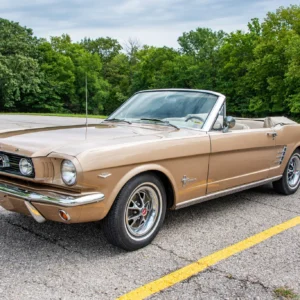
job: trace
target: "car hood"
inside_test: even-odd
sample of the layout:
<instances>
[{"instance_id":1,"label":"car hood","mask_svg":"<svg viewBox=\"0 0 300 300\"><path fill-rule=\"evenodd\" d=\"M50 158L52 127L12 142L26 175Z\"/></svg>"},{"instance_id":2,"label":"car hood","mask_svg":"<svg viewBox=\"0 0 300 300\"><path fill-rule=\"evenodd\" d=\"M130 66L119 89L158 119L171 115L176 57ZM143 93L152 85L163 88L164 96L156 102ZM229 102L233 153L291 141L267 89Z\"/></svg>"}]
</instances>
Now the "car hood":
<instances>
[{"instance_id":1,"label":"car hood","mask_svg":"<svg viewBox=\"0 0 300 300\"><path fill-rule=\"evenodd\" d=\"M140 126L130 125L111 125L101 124L86 127L84 126L60 127L17 131L6 133L0 135L0 151L16 152L16 154L34 157L46 156L53 152L75 156L87 150L91 150L99 148L119 145L138 142L158 140L178 136L187 135L188 130L178 130L172 127L156 125L144 125Z\"/></svg>"}]
</instances>

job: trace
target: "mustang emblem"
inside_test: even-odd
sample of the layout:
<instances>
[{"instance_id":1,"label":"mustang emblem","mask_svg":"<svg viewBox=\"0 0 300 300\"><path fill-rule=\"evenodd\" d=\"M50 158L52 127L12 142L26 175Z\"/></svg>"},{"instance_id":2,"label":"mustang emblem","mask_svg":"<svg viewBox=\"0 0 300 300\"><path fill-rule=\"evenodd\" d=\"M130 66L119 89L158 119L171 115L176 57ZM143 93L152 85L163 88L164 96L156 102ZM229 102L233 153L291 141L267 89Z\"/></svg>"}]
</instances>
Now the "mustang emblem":
<instances>
[{"instance_id":1,"label":"mustang emblem","mask_svg":"<svg viewBox=\"0 0 300 300\"><path fill-rule=\"evenodd\" d=\"M8 156L3 154L0 154L0 169L7 167L11 166L10 165Z\"/></svg>"},{"instance_id":2,"label":"mustang emblem","mask_svg":"<svg viewBox=\"0 0 300 300\"><path fill-rule=\"evenodd\" d=\"M193 182L197 180L196 178L189 178L185 175L184 175L181 181L182 183L183 188L185 186L189 183Z\"/></svg>"}]
</instances>

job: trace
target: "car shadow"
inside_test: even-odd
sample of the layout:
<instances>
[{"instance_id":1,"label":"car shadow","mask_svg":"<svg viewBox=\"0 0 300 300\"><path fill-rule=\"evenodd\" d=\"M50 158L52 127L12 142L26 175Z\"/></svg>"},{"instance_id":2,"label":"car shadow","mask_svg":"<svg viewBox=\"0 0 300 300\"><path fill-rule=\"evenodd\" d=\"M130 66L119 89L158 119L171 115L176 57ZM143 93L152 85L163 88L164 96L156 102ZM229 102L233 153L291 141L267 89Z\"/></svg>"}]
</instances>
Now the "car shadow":
<instances>
[{"instance_id":1,"label":"car shadow","mask_svg":"<svg viewBox=\"0 0 300 300\"><path fill-rule=\"evenodd\" d=\"M235 193L231 195L225 196L211 200L207 201L191 206L181 209L174 211L173 210L173 214L167 214L166 219L166 224L169 218L177 218L177 214L179 219L178 222L184 222L184 218L180 218L180 214L184 213L191 214L200 214L204 212L204 210L206 214L211 214L212 218L215 211L226 210L231 210L232 206L236 207L239 203L247 201L251 201L251 197L264 194L270 196L270 202L273 196L279 196L273 189L271 184L267 184L262 186L261 186L240 192Z\"/></svg>"}]
</instances>

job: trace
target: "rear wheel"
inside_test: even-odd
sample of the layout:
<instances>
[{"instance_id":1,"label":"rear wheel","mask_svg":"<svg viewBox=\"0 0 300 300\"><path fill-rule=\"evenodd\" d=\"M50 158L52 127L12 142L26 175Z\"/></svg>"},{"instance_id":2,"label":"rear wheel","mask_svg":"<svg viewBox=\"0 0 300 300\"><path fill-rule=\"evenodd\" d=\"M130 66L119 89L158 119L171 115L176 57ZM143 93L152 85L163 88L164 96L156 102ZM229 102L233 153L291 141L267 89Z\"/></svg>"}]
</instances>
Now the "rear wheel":
<instances>
[{"instance_id":1,"label":"rear wheel","mask_svg":"<svg viewBox=\"0 0 300 300\"><path fill-rule=\"evenodd\" d=\"M132 179L125 185L119 194L108 215L103 221L103 227L104 233L108 241L114 245L129 251L137 250L149 244L155 237L162 225L165 217L166 209L166 195L164 187L160 180L154 175L150 173L148 174L143 174Z\"/></svg>"},{"instance_id":2,"label":"rear wheel","mask_svg":"<svg viewBox=\"0 0 300 300\"><path fill-rule=\"evenodd\" d=\"M273 186L276 191L280 193L285 195L289 195L295 193L299 187L300 183L300 151L296 150L292 155L285 169L285 170L281 179L275 182L273 182Z\"/></svg>"}]
</instances>

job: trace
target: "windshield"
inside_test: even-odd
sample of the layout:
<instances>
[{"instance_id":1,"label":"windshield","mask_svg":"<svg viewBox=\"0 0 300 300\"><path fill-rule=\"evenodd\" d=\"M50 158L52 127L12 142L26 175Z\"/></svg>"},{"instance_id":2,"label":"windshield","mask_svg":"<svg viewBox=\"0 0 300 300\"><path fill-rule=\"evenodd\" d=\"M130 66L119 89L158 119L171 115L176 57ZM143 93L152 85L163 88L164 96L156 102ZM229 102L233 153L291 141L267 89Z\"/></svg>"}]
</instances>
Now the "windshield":
<instances>
[{"instance_id":1,"label":"windshield","mask_svg":"<svg viewBox=\"0 0 300 300\"><path fill-rule=\"evenodd\" d=\"M159 122L159 124L169 124L179 127L185 127L201 129L218 98L218 96L212 94L201 92L173 91L154 91L150 92L144 92L136 94L108 118L107 120L121 120L131 122L142 122L144 123Z\"/></svg>"}]
</instances>

